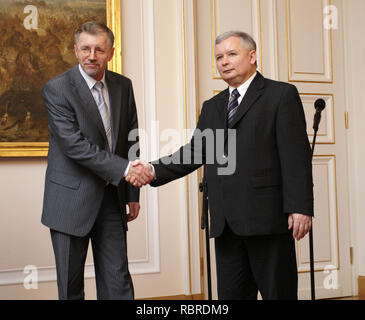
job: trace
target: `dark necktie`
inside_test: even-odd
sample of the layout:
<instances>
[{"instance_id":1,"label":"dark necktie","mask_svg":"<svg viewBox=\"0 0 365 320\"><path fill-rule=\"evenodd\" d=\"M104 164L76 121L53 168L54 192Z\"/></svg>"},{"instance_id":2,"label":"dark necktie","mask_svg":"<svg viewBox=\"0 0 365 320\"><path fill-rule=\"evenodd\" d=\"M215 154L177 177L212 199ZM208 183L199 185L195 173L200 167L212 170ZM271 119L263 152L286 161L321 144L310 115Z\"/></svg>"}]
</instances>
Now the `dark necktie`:
<instances>
[{"instance_id":1,"label":"dark necktie","mask_svg":"<svg viewBox=\"0 0 365 320\"><path fill-rule=\"evenodd\" d=\"M233 119L238 107L238 99L240 95L237 89L234 89L231 94L230 99L229 97L228 112L228 128L230 128Z\"/></svg>"}]
</instances>

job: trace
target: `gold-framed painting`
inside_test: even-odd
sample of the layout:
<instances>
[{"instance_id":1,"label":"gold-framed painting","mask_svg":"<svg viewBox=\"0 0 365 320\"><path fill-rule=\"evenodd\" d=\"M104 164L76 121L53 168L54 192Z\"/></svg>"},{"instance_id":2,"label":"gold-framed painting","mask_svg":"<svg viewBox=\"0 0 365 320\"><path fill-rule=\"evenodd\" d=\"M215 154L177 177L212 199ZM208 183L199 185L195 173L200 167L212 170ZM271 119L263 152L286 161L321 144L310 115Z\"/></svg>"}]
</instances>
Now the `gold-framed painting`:
<instances>
[{"instance_id":1,"label":"gold-framed painting","mask_svg":"<svg viewBox=\"0 0 365 320\"><path fill-rule=\"evenodd\" d=\"M70 68L77 62L73 48L75 31L84 22L94 20L106 22L115 35L115 52L113 60L109 63L108 68L118 73L122 73L121 40L120 0L1 0L0 7L0 157L43 157L48 155L49 137L47 117L41 93L42 86L49 80Z\"/></svg>"}]
</instances>

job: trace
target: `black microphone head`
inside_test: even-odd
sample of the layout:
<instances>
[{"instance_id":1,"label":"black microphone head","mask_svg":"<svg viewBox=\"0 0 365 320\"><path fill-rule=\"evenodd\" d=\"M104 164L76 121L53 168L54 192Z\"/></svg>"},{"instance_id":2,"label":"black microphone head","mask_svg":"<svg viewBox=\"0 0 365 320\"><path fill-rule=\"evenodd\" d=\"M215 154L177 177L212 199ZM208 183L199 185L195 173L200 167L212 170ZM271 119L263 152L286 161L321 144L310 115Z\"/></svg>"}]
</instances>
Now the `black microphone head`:
<instances>
[{"instance_id":1,"label":"black microphone head","mask_svg":"<svg viewBox=\"0 0 365 320\"><path fill-rule=\"evenodd\" d=\"M315 102L314 106L317 111L319 109L321 111L325 108L326 104L324 100L321 97L319 100L318 98Z\"/></svg>"}]
</instances>

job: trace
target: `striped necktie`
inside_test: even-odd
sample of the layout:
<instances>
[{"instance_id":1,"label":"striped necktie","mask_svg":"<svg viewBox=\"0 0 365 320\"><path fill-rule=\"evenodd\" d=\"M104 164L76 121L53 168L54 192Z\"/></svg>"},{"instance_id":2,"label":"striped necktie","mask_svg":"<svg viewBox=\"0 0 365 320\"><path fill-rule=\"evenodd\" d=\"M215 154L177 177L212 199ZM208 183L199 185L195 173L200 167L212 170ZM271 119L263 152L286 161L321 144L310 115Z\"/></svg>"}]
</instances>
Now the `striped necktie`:
<instances>
[{"instance_id":1,"label":"striped necktie","mask_svg":"<svg viewBox=\"0 0 365 320\"><path fill-rule=\"evenodd\" d=\"M234 89L231 94L229 101L228 108L228 128L231 128L231 124L238 107L238 99L240 95L237 89Z\"/></svg>"},{"instance_id":2,"label":"striped necktie","mask_svg":"<svg viewBox=\"0 0 365 320\"><path fill-rule=\"evenodd\" d=\"M104 85L101 81L97 81L99 82L96 82L93 88L95 89L97 94L96 101L99 110L104 126L108 142L109 147L110 151L111 149L112 144L111 137L110 113L104 99L102 90L103 90Z\"/></svg>"}]
</instances>

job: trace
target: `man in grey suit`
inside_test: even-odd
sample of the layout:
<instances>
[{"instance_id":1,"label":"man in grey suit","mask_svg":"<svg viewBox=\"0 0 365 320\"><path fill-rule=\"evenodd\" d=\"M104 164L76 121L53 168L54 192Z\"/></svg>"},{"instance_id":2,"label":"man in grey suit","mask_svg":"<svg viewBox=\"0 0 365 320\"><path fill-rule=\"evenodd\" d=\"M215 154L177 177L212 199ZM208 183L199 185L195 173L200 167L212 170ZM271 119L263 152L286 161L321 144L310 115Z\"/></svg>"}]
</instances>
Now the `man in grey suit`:
<instances>
[{"instance_id":1,"label":"man in grey suit","mask_svg":"<svg viewBox=\"0 0 365 320\"><path fill-rule=\"evenodd\" d=\"M87 22L78 29L75 35L75 44L74 48L79 64L48 82L42 91L48 115L50 137L47 169L46 173L42 223L50 228L56 263L59 299L84 299L84 268L89 242L91 240L93 251L98 299L134 299L134 294L132 281L128 268L126 241L127 222L135 219L139 212L139 190L127 183L124 178L128 172L131 176L136 169L131 167L127 159L129 150L135 142L128 141L129 132L138 128L136 109L132 85L128 78L106 70L107 63L112 59L114 38L112 31L102 23L94 22ZM129 205L129 214L126 213L126 205Z\"/></svg>"}]
</instances>

